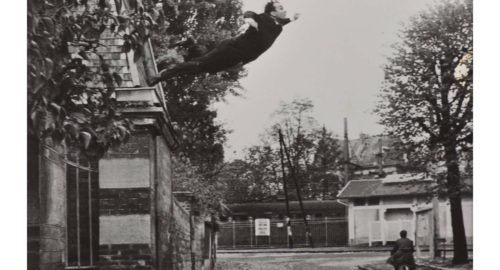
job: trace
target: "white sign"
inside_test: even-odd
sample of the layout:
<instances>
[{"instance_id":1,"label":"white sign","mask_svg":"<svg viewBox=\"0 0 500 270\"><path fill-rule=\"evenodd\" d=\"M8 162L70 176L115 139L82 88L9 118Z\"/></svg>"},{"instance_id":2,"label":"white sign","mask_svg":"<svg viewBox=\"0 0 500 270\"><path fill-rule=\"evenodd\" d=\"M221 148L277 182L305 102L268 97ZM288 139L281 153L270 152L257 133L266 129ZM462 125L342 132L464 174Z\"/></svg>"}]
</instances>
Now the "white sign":
<instances>
[{"instance_id":1,"label":"white sign","mask_svg":"<svg viewBox=\"0 0 500 270\"><path fill-rule=\"evenodd\" d=\"M258 236L270 236L270 219L255 219L255 235Z\"/></svg>"},{"instance_id":2,"label":"white sign","mask_svg":"<svg viewBox=\"0 0 500 270\"><path fill-rule=\"evenodd\" d=\"M276 224L278 228L283 228L284 227L284 223L279 222L279 223Z\"/></svg>"}]
</instances>

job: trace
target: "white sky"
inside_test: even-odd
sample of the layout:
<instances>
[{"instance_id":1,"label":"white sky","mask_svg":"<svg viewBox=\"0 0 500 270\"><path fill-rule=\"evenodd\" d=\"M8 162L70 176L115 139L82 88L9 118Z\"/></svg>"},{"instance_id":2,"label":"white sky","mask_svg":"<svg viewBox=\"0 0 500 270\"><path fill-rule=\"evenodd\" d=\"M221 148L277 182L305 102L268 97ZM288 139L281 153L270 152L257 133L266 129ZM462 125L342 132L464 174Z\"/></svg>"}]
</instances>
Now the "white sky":
<instances>
[{"instance_id":1,"label":"white sky","mask_svg":"<svg viewBox=\"0 0 500 270\"><path fill-rule=\"evenodd\" d=\"M226 127L234 131L229 135L226 150L226 158L230 159L241 156L241 150L259 142L258 136L270 125L270 114L278 108L280 101L290 101L296 97L306 97L312 100L315 106L313 115L320 123L339 135L343 134L343 118L348 117L350 138L357 138L360 132L375 134L383 132L383 127L377 124L377 117L372 114L383 77L382 67L387 56L391 55L390 45L398 40L397 35L402 23L428 6L434 4L433 0L281 0L290 17L296 12L302 14L298 20L287 25L272 47L255 61L247 65L248 76L240 81L245 90L244 97L229 97L226 103L215 104L219 114L219 121L226 123ZM244 0L244 9L261 13L267 0Z\"/></svg>"}]
</instances>

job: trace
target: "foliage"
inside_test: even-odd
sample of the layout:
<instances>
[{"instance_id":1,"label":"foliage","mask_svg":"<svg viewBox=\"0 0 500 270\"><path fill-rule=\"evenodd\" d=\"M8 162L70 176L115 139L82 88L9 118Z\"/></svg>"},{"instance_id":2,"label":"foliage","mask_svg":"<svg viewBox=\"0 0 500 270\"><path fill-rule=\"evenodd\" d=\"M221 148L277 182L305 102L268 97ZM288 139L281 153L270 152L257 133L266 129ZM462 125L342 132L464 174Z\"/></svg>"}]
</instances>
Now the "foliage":
<instances>
[{"instance_id":1,"label":"foliage","mask_svg":"<svg viewBox=\"0 0 500 270\"><path fill-rule=\"evenodd\" d=\"M117 145L127 140L131 126L130 122L121 118L117 110L117 104L113 94L116 87L120 86L122 79L116 72L112 72L99 53L99 38L104 31L111 31L125 38L124 52L139 47L147 37L147 31L153 24L150 17L136 1L135 11L126 16L113 14L109 0L100 0L93 3L83 0L34 0L28 2L28 127L30 134L40 139L51 138L54 143L66 142L78 144L89 155L100 156L111 146ZM97 77L102 78L102 87L92 82ZM91 66L95 59L101 63L96 70ZM123 34L127 27L132 30L128 36ZM116 1L119 13L123 1ZM79 48L72 54L70 48Z\"/></svg>"},{"instance_id":2,"label":"foliage","mask_svg":"<svg viewBox=\"0 0 500 270\"><path fill-rule=\"evenodd\" d=\"M296 99L289 103L283 103L273 116L275 121L271 128L264 133L260 144L249 147L243 160L236 160L226 165L221 176L222 181L226 183L227 189L226 199L230 202L259 201L272 201L283 198L284 194L281 162L277 132L280 127L284 134L288 150L297 175L303 199L333 199L337 193L340 183L338 178L334 173L339 165L341 155L339 141L325 128L318 128L315 120L310 114L313 108L312 102L307 99ZM297 199L293 180L289 168L285 165L289 198L293 200Z\"/></svg>"},{"instance_id":3,"label":"foliage","mask_svg":"<svg viewBox=\"0 0 500 270\"><path fill-rule=\"evenodd\" d=\"M212 107L213 102L223 100L227 94L239 95L241 90L238 80L245 75L243 68L239 67L234 69L213 74L204 74L174 78L165 83L167 105L171 119L179 136L179 147L176 152L176 163L179 167L174 170L175 190L193 191L202 206L209 206L213 209L218 209L219 199L222 195L223 190L220 186L218 175L223 167L224 152L223 147L228 132L221 123L216 122L217 113ZM152 42L158 61L162 67L169 67L210 49L223 40L235 36L241 23L240 19L242 3L238 0L204 0L200 1L162 1L161 5L165 20L165 24L161 25L152 32ZM187 40L195 40L196 46L189 45L185 42L180 46L174 45Z\"/></svg>"},{"instance_id":4,"label":"foliage","mask_svg":"<svg viewBox=\"0 0 500 270\"><path fill-rule=\"evenodd\" d=\"M468 0L465 4L446 4L413 19L410 25L403 31L402 36L403 41L395 47L396 51L395 56L389 59L389 64L385 67L386 77L377 111L382 117L381 123L388 127L391 132L403 140L406 146L416 150L424 150L428 153L445 145L455 144L459 151L470 151L472 139L472 59L467 60L472 54L472 3ZM466 76L455 75L466 69ZM413 153L422 153L422 151L413 151Z\"/></svg>"},{"instance_id":5,"label":"foliage","mask_svg":"<svg viewBox=\"0 0 500 270\"><path fill-rule=\"evenodd\" d=\"M221 203L224 199L221 191L225 190L223 184L219 182L217 178L213 177L207 177L199 173L196 166L190 163L189 159L182 159L174 156L172 159L173 174L175 178L173 182L173 189L176 191L191 191L194 195L195 202L198 206L199 210L203 213L220 211L222 207Z\"/></svg>"},{"instance_id":6,"label":"foliage","mask_svg":"<svg viewBox=\"0 0 500 270\"><path fill-rule=\"evenodd\" d=\"M410 23L402 32L402 41L395 46L395 53L385 68L386 77L377 111L382 119L381 123L388 127L390 133L402 139L404 145L413 155L410 160L437 177L442 183L450 198L455 250L454 262L459 263L467 260L467 254L461 209L461 191L463 187L463 172L460 168L464 158L470 157L472 149L472 118L473 114L472 67L472 1L467 0L463 2L447 2L417 16Z\"/></svg>"},{"instance_id":7,"label":"foliage","mask_svg":"<svg viewBox=\"0 0 500 270\"><path fill-rule=\"evenodd\" d=\"M189 158L192 164L199 167L201 172L208 172L215 169L216 165L223 161L223 144L226 139L227 130L215 120L217 113L211 106L212 102L223 100L227 94L238 95L241 89L238 80L242 76L246 75L241 67L231 70L208 75L186 76L171 79L167 83L166 99L172 120L177 127L178 133L182 135L178 152ZM238 0L225 1L211 0L204 1L182 1L178 3L167 1L163 1L163 11L167 16L167 26L153 33L152 40L156 53L160 56L158 60L171 66L192 56L191 48L180 46L172 48L174 43L190 38L196 40L196 48L202 48L206 50L212 48L219 42L235 35L240 24L239 19L242 13L241 9L242 3Z\"/></svg>"}]
</instances>

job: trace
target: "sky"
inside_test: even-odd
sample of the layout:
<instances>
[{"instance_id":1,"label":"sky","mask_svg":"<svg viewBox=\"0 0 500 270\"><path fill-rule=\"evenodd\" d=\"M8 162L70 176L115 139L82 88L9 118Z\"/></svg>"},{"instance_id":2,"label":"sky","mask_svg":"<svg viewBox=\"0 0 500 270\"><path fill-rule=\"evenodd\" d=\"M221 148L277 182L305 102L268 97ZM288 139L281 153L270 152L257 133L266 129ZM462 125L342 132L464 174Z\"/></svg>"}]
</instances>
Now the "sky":
<instances>
[{"instance_id":1,"label":"sky","mask_svg":"<svg viewBox=\"0 0 500 270\"><path fill-rule=\"evenodd\" d=\"M377 124L377 116L373 114L383 76L383 66L387 58L391 53L391 45L398 41L398 32L409 18L430 5L435 5L435 0L281 0L290 18L295 13L300 13L300 19L283 27L283 31L270 49L253 62L247 65L248 75L240 81L245 90L242 97L228 97L226 102L215 104L219 121L232 131L228 136L225 154L228 160L241 157L243 148L259 143L259 136L270 124L270 115L278 108L281 101L288 102L298 97L309 98L314 104L313 116L319 123L338 135L343 135L343 118L348 118L349 138L357 138L361 132L374 135L382 133L384 128ZM267 0L244 0L244 11L249 10L261 13Z\"/></svg>"}]
</instances>

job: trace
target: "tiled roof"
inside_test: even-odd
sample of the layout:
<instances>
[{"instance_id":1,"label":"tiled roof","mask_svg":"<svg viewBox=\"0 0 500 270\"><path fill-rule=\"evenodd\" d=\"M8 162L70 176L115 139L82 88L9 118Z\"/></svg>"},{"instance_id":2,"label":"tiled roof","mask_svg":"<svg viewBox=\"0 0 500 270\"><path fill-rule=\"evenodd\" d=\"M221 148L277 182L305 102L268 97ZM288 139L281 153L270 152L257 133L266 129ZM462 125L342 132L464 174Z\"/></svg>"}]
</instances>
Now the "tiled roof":
<instances>
[{"instance_id":1,"label":"tiled roof","mask_svg":"<svg viewBox=\"0 0 500 270\"><path fill-rule=\"evenodd\" d=\"M433 181L415 181L409 182L387 183L383 183L383 179L373 179L371 180L351 180L338 195L339 198L357 198L378 197L385 196L406 195L425 194L430 192L435 184Z\"/></svg>"},{"instance_id":2,"label":"tiled roof","mask_svg":"<svg viewBox=\"0 0 500 270\"><path fill-rule=\"evenodd\" d=\"M99 43L100 44L96 49L96 53L86 53L88 59L86 63L91 71L95 72L100 70L101 61L97 53L103 57L104 61L109 67L110 74L111 73L117 72L121 77L123 81L120 87L133 87L132 77L130 71L128 56L126 53L122 52L122 46L124 42L123 38L115 33L112 33L110 29L110 24L100 36ZM89 87L104 87L101 74L96 74L88 84ZM69 50L73 58L81 58L78 54L79 50L79 46L71 46L70 43ZM87 3L91 11L92 10L98 7L98 0L88 0ZM117 14L115 1L108 1L109 7L112 13ZM84 7L80 6L75 12L80 13L84 11Z\"/></svg>"},{"instance_id":3,"label":"tiled roof","mask_svg":"<svg viewBox=\"0 0 500 270\"><path fill-rule=\"evenodd\" d=\"M347 184L339 193L338 198L357 198L378 197L387 196L408 195L427 194L433 191L436 186L436 182L431 180L420 180L398 181L386 181L386 179L371 179L367 180L350 180ZM463 179L465 184L463 191L466 193L472 193L472 178L467 177Z\"/></svg>"},{"instance_id":4,"label":"tiled roof","mask_svg":"<svg viewBox=\"0 0 500 270\"><path fill-rule=\"evenodd\" d=\"M132 115L159 115L165 125L162 129L162 133L166 136L167 142L174 147L177 145L177 139L171 123L166 104L163 90L161 84L151 87L147 86L146 80L146 76L153 73L157 74L155 61L150 41L145 42L141 56L138 61L134 61L134 52L130 52L126 53L122 51L122 46L124 42L123 37L118 34L111 31L111 22L100 36L99 41L99 45L96 49L96 53L86 53L87 59L85 63L90 69L96 73L86 85L91 88L97 88L104 87L102 80L103 72L100 67L102 63L99 54L108 66L111 74L115 72L121 77L122 81L120 85L116 85L115 97L118 102L131 103L136 102L142 106L140 108L130 107L125 107L120 110L125 114ZM79 54L79 48L78 44L69 45L69 50L73 57L82 58ZM116 1L106 1L107 4L113 14L118 15L116 8ZM127 1L121 1L122 5L120 14L129 13ZM88 0L87 3L90 9L97 8L99 0ZM75 12L83 12L84 8L79 7Z\"/></svg>"},{"instance_id":5,"label":"tiled roof","mask_svg":"<svg viewBox=\"0 0 500 270\"><path fill-rule=\"evenodd\" d=\"M101 61L98 55L102 56L104 63L108 65L110 74L116 72L122 79L122 84L117 88L146 87L144 78L139 78L140 76L137 72L137 66L133 59L133 52L126 53L122 51L122 46L124 43L123 37L119 34L110 30L111 25L113 21L110 19L106 29L101 33L99 40L99 45L96 49L96 53L87 53L88 60L85 61L90 70L96 72L100 72ZM102 71L101 74L96 74L88 84L89 87L104 87L102 80ZM78 54L79 50L78 46L72 45L70 43L69 50L73 57L81 58ZM88 0L87 3L91 10L97 8L98 0ZM115 1L108 1L110 11L117 16ZM123 5L121 13L126 12L126 5ZM135 72L136 79L134 83L132 72ZM83 12L82 6L75 12ZM147 87L151 89L155 87Z\"/></svg>"}]
</instances>

